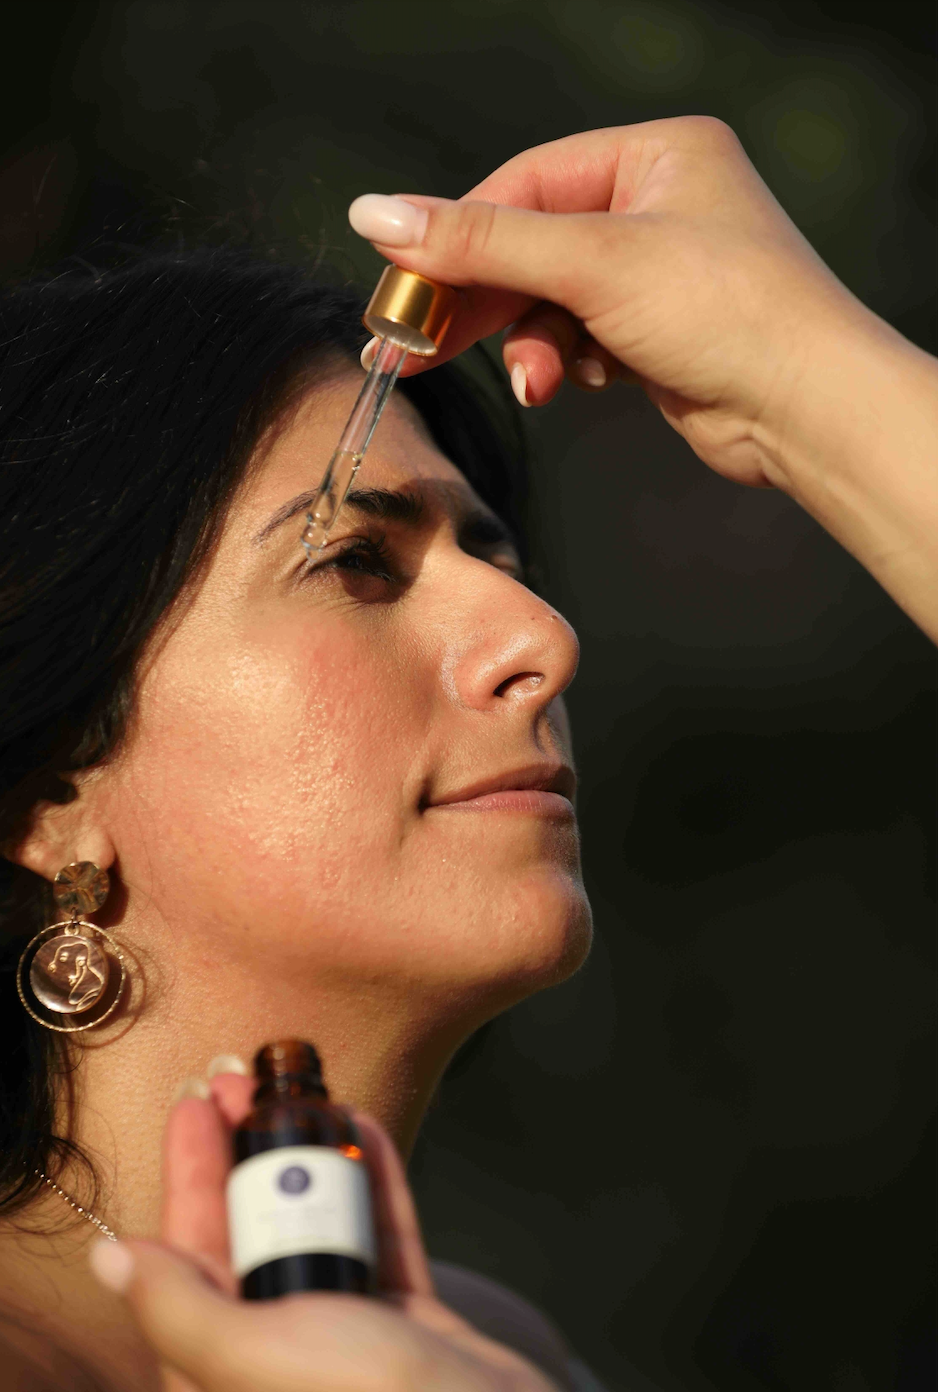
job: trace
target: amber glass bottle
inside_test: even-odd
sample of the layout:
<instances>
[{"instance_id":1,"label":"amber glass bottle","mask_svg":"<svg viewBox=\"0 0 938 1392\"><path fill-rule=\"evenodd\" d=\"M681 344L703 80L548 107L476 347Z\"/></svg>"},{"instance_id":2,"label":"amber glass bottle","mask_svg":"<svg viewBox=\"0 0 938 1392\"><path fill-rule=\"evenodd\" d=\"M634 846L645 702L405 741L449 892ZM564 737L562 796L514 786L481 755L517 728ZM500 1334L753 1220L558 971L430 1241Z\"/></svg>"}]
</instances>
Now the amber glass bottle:
<instances>
[{"instance_id":1,"label":"amber glass bottle","mask_svg":"<svg viewBox=\"0 0 938 1392\"><path fill-rule=\"evenodd\" d=\"M245 1299L261 1300L299 1291L326 1290L367 1293L372 1289L375 1249L369 1180L356 1129L343 1112L329 1102L316 1049L303 1041L289 1040L263 1046L254 1060L257 1083L253 1108L234 1135L234 1167L228 1180L227 1199L233 1263Z\"/></svg>"}]
</instances>

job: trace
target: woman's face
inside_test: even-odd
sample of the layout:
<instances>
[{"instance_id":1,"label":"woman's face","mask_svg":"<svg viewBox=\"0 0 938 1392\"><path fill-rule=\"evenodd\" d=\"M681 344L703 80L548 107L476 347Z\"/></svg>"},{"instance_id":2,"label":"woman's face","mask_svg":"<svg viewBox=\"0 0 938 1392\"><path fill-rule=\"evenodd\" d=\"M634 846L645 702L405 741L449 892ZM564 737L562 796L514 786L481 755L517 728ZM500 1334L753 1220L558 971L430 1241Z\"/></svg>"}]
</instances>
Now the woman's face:
<instances>
[{"instance_id":1,"label":"woman's face","mask_svg":"<svg viewBox=\"0 0 938 1392\"><path fill-rule=\"evenodd\" d=\"M355 505L346 504L321 557L310 563L298 542L310 492L324 469L360 384L350 368L308 396L292 423L282 429L237 497L205 577L143 666L135 717L121 753L98 782L128 899L178 927L196 926L203 960L243 966L252 979L287 973L349 988L435 992L481 1017L578 966L589 943L589 913L580 876L570 752L559 695L574 675L578 644L566 621L520 582L515 554L499 523L431 442L414 409L398 396L389 404L362 468Z\"/></svg>"}]
</instances>

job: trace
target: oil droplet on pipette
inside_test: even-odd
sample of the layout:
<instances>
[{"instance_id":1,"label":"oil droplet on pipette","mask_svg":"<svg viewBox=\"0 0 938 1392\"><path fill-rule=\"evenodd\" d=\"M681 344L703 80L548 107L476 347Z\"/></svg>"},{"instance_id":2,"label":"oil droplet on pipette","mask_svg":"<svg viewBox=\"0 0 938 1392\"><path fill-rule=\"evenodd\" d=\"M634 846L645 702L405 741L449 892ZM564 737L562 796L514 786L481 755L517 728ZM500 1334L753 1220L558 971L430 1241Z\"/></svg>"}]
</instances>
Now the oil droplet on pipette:
<instances>
[{"instance_id":1,"label":"oil droplet on pipette","mask_svg":"<svg viewBox=\"0 0 938 1392\"><path fill-rule=\"evenodd\" d=\"M339 449L332 457L319 492L307 517L307 525L300 540L309 555L322 548L349 489L363 457L363 453Z\"/></svg>"}]
</instances>

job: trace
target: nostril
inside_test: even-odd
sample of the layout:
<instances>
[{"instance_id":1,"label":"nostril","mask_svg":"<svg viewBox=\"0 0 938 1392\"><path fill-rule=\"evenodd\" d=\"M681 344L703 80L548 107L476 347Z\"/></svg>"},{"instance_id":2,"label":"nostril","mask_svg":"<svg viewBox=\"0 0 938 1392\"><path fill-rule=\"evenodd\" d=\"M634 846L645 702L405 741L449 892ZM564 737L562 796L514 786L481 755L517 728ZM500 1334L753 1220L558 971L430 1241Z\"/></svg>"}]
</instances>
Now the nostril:
<instances>
[{"instance_id":1,"label":"nostril","mask_svg":"<svg viewBox=\"0 0 938 1392\"><path fill-rule=\"evenodd\" d=\"M493 692L496 697L504 697L510 694L515 695L522 694L526 691L534 691L545 681L544 673L536 672L522 672L514 674L498 685Z\"/></svg>"}]
</instances>

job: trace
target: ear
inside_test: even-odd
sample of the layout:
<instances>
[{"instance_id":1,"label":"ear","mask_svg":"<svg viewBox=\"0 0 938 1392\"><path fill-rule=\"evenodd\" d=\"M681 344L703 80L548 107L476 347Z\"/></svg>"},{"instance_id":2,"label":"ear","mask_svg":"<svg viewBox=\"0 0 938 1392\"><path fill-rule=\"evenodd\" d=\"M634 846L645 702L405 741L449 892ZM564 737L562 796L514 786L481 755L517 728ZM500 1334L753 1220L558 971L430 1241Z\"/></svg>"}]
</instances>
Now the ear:
<instances>
[{"instance_id":1,"label":"ear","mask_svg":"<svg viewBox=\"0 0 938 1392\"><path fill-rule=\"evenodd\" d=\"M7 859L51 881L65 865L88 859L107 871L116 860L116 850L95 796L95 774L89 771L67 778L74 788L70 800L63 803L45 800L36 803L30 811L23 830L4 845L3 852Z\"/></svg>"}]
</instances>

